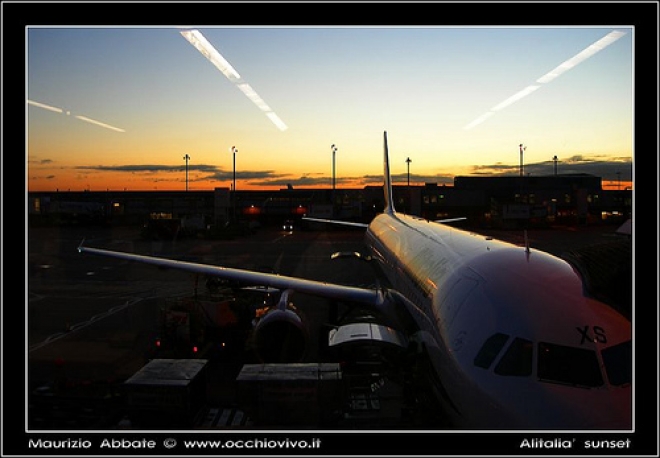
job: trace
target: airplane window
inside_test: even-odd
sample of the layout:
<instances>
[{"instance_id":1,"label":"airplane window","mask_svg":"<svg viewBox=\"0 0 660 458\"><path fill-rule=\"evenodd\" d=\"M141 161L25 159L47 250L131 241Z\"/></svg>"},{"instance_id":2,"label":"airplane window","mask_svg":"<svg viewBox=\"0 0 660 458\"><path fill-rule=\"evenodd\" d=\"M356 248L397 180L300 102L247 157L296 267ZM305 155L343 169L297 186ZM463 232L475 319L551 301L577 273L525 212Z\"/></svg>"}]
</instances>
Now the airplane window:
<instances>
[{"instance_id":1,"label":"airplane window","mask_svg":"<svg viewBox=\"0 0 660 458\"><path fill-rule=\"evenodd\" d=\"M483 368L488 369L503 347L509 337L508 335L501 333L496 333L488 338L484 343L474 360L474 365Z\"/></svg>"},{"instance_id":2,"label":"airplane window","mask_svg":"<svg viewBox=\"0 0 660 458\"><path fill-rule=\"evenodd\" d=\"M631 383L632 379L632 342L629 340L622 343L605 349L601 352L607 375L611 384L617 386Z\"/></svg>"},{"instance_id":3,"label":"airplane window","mask_svg":"<svg viewBox=\"0 0 660 458\"><path fill-rule=\"evenodd\" d=\"M515 338L495 368L495 373L499 375L514 376L527 376L532 374L532 342L528 340L520 338Z\"/></svg>"},{"instance_id":4,"label":"airplane window","mask_svg":"<svg viewBox=\"0 0 660 458\"><path fill-rule=\"evenodd\" d=\"M603 384L602 374L601 374L595 352L591 350L540 342L538 346L539 351L538 360L538 378L544 381L563 383L579 386L592 387L599 386Z\"/></svg>"}]
</instances>

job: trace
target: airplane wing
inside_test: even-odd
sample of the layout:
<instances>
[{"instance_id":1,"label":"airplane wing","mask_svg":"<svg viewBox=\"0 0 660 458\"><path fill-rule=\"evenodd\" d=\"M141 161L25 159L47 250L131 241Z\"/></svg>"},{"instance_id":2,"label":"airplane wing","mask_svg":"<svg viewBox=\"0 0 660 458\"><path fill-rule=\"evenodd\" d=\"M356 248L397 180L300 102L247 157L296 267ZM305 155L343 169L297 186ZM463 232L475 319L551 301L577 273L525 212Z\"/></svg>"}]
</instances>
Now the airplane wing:
<instances>
[{"instance_id":1,"label":"airplane wing","mask_svg":"<svg viewBox=\"0 0 660 458\"><path fill-rule=\"evenodd\" d=\"M465 217L458 217L454 218L450 218L435 220L436 223L442 223L444 224L458 221L462 221L468 219Z\"/></svg>"},{"instance_id":2,"label":"airplane wing","mask_svg":"<svg viewBox=\"0 0 660 458\"><path fill-rule=\"evenodd\" d=\"M350 302L358 302L365 305L378 306L384 302L383 294L380 290L347 286L275 274L197 263L176 260L89 247L83 246L84 240L78 247L78 252L110 257L153 265L158 267L176 269L235 281L251 286L256 285L276 288L282 290L290 289L301 293Z\"/></svg>"},{"instance_id":3,"label":"airplane wing","mask_svg":"<svg viewBox=\"0 0 660 458\"><path fill-rule=\"evenodd\" d=\"M350 226L354 227L367 228L370 224L363 223L346 221L330 219L325 219L309 217L302 217L303 220L316 222L333 224ZM466 220L466 217L458 217L454 218L450 218L434 220L434 222L443 224L448 223Z\"/></svg>"},{"instance_id":4,"label":"airplane wing","mask_svg":"<svg viewBox=\"0 0 660 458\"><path fill-rule=\"evenodd\" d=\"M354 222L337 220L329 219L325 219L309 217L303 217L302 219L306 221L311 221L316 222L333 224L349 226L354 227L367 228L369 225L365 223Z\"/></svg>"}]
</instances>

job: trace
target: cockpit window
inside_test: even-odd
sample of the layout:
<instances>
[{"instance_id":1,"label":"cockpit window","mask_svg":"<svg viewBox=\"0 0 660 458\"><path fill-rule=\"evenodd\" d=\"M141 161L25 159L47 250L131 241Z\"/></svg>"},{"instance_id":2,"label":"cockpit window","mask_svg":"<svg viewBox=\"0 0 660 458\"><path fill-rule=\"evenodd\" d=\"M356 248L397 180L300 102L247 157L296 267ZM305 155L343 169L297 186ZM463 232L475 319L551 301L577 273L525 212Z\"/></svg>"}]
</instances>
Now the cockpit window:
<instances>
[{"instance_id":1,"label":"cockpit window","mask_svg":"<svg viewBox=\"0 0 660 458\"><path fill-rule=\"evenodd\" d=\"M632 379L632 343L630 340L610 347L601 351L603 361L609 382L613 385L617 386L631 383Z\"/></svg>"},{"instance_id":2,"label":"cockpit window","mask_svg":"<svg viewBox=\"0 0 660 458\"><path fill-rule=\"evenodd\" d=\"M532 372L532 360L533 346L531 341L520 338L515 338L495 368L495 373L499 375L514 376L529 376Z\"/></svg>"},{"instance_id":3,"label":"cockpit window","mask_svg":"<svg viewBox=\"0 0 660 458\"><path fill-rule=\"evenodd\" d=\"M595 351L590 350L541 342L538 345L538 376L540 380L567 384L579 386L592 387L603 385L603 381Z\"/></svg>"},{"instance_id":4,"label":"cockpit window","mask_svg":"<svg viewBox=\"0 0 660 458\"><path fill-rule=\"evenodd\" d=\"M484 343L476 356L474 360L474 365L483 368L488 369L497 356L510 336L502 333L496 333L488 338Z\"/></svg>"}]
</instances>

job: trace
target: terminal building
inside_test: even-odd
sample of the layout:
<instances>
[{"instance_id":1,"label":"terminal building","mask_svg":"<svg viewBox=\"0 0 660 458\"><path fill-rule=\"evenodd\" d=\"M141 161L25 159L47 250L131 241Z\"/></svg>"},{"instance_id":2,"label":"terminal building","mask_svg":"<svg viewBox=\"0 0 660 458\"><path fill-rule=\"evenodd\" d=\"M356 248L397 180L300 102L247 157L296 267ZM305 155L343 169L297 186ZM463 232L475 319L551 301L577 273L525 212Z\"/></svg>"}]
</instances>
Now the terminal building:
<instances>
[{"instance_id":1,"label":"terminal building","mask_svg":"<svg viewBox=\"0 0 660 458\"><path fill-rule=\"evenodd\" d=\"M28 192L27 212L29 225L70 224L145 224L151 221L171 220L185 229L207 230L214 227L223 227L233 222L255 227L281 224L285 220L299 221L304 215L367 222L384 208L383 186L367 186L363 188L317 189L283 189L271 191L231 191L227 187L204 191L70 191ZM611 223L622 223L632 217L632 189L603 190L601 177L585 174L561 174L548 176L456 176L452 187L430 183L423 185L394 185L393 194L396 211L412 214L431 220L466 216L468 226L508 228Z\"/></svg>"}]
</instances>

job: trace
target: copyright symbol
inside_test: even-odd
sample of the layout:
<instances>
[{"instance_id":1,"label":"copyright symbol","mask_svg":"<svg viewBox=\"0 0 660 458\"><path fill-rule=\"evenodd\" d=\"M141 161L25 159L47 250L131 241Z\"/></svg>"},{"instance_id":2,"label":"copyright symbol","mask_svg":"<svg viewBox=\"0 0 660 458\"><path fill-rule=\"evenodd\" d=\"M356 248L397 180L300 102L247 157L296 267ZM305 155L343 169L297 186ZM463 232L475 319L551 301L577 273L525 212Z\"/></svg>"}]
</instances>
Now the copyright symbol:
<instances>
[{"instance_id":1,"label":"copyright symbol","mask_svg":"<svg viewBox=\"0 0 660 458\"><path fill-rule=\"evenodd\" d=\"M172 438L168 438L163 440L163 444L165 448L171 449L175 447L176 447L177 443L176 439Z\"/></svg>"}]
</instances>

